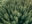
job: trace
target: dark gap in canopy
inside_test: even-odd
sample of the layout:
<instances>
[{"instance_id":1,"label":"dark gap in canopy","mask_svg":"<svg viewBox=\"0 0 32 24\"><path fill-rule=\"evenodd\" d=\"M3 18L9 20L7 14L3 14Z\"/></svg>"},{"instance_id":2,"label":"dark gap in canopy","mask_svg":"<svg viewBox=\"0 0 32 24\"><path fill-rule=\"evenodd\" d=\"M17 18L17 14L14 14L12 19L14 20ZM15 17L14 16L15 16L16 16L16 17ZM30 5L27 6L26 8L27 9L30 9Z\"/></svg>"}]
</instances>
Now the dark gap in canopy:
<instances>
[{"instance_id":1,"label":"dark gap in canopy","mask_svg":"<svg viewBox=\"0 0 32 24\"><path fill-rule=\"evenodd\" d=\"M0 17L0 23L4 23L1 19Z\"/></svg>"}]
</instances>

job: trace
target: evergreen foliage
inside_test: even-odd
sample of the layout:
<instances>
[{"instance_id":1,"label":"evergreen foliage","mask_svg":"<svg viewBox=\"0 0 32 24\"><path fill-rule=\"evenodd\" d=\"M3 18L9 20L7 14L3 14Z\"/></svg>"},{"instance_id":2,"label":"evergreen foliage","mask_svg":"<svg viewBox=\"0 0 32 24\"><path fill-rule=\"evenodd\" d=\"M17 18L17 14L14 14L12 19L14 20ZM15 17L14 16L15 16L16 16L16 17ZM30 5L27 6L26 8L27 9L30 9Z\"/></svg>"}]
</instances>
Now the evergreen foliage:
<instances>
[{"instance_id":1,"label":"evergreen foliage","mask_svg":"<svg viewBox=\"0 0 32 24\"><path fill-rule=\"evenodd\" d=\"M5 24L32 24L32 0L0 0L0 24L2 23Z\"/></svg>"}]
</instances>

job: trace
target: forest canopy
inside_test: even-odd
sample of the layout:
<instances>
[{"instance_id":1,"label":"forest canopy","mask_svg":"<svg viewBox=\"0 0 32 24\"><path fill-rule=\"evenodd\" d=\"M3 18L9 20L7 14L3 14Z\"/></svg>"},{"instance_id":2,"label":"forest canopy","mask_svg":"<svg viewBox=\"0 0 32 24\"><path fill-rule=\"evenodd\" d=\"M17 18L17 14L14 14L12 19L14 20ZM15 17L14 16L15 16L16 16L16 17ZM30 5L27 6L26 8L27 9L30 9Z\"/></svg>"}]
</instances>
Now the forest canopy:
<instances>
[{"instance_id":1,"label":"forest canopy","mask_svg":"<svg viewBox=\"0 0 32 24\"><path fill-rule=\"evenodd\" d=\"M0 24L2 23L5 24L32 24L32 0L0 0Z\"/></svg>"}]
</instances>

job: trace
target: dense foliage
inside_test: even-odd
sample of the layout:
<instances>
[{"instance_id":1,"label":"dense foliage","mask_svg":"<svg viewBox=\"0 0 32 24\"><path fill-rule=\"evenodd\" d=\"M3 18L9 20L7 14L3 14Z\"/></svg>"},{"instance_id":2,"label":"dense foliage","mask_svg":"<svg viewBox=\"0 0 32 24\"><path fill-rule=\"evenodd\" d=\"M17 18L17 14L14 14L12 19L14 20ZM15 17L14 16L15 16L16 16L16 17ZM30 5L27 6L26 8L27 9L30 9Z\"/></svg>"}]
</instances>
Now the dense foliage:
<instances>
[{"instance_id":1,"label":"dense foliage","mask_svg":"<svg viewBox=\"0 0 32 24\"><path fill-rule=\"evenodd\" d=\"M32 0L0 0L0 24L2 23L5 24L32 24Z\"/></svg>"}]
</instances>

